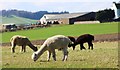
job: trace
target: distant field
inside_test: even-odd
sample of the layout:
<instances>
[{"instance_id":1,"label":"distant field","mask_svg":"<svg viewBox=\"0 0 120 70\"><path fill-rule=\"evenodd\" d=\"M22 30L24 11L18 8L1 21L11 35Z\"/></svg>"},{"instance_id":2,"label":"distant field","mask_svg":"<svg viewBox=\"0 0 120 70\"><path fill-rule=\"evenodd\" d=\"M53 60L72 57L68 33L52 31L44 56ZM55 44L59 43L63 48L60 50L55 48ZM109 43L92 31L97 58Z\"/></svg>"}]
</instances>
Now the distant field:
<instances>
[{"instance_id":1,"label":"distant field","mask_svg":"<svg viewBox=\"0 0 120 70\"><path fill-rule=\"evenodd\" d=\"M57 60L58 61L54 62L52 56L50 62L47 62L46 60L47 55L46 51L35 63L31 58L31 56L33 52L28 46L27 48L27 52L25 53L21 53L19 52L20 48L21 47L16 47L16 52L17 53L13 54L10 52L10 48L9 46L5 47L2 47L2 68L94 68L94 69L97 68L118 68L118 44L117 40L116 42L104 42L98 43L100 42L94 43L94 49L92 50L87 50L89 49L83 50L82 51L79 49L79 45L75 47L77 48L73 51L72 48L68 48L69 54L68 59L69 60L64 62L62 61L61 60L63 56L62 52L57 50L56 49ZM85 44L85 47L88 48L87 44ZM38 48L41 46L37 46ZM31 69L33 70L35 69ZM108 69L110 70L112 69Z\"/></svg>"},{"instance_id":2,"label":"distant field","mask_svg":"<svg viewBox=\"0 0 120 70\"><path fill-rule=\"evenodd\" d=\"M69 25L64 25L54 26L47 28L40 28L31 30L27 30L12 32L7 32L2 34L2 42L9 42L10 38L14 35L22 35L26 36L30 38L30 40L34 40L45 39L49 37L54 35L61 34L67 36L78 36L82 34L86 34L87 33L95 35L98 34L107 34L114 33L118 33L118 23L104 23L100 24L83 24Z\"/></svg>"},{"instance_id":3,"label":"distant field","mask_svg":"<svg viewBox=\"0 0 120 70\"><path fill-rule=\"evenodd\" d=\"M10 16L12 17L2 17L2 24L14 23L17 24L27 24L36 23L37 21L38 20L34 20L25 18L14 16ZM0 17L1 17L1 16L0 15Z\"/></svg>"}]
</instances>

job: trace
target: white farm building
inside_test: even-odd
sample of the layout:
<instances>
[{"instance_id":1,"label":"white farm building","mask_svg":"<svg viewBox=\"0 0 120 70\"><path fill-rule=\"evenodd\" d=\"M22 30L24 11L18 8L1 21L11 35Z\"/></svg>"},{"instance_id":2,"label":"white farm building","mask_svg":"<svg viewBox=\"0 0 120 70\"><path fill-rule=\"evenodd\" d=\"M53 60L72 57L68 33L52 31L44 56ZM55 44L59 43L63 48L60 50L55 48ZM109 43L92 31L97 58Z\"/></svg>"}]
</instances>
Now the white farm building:
<instances>
[{"instance_id":1,"label":"white farm building","mask_svg":"<svg viewBox=\"0 0 120 70\"><path fill-rule=\"evenodd\" d=\"M113 7L115 14L115 19L119 18L120 16L120 1L119 3L113 2Z\"/></svg>"},{"instance_id":2,"label":"white farm building","mask_svg":"<svg viewBox=\"0 0 120 70\"><path fill-rule=\"evenodd\" d=\"M74 24L75 22L88 21L94 21L95 19L95 12L82 12L80 13L75 13L61 14L45 14L40 20L41 24L45 24L44 23L58 21L59 23L60 24Z\"/></svg>"}]
</instances>

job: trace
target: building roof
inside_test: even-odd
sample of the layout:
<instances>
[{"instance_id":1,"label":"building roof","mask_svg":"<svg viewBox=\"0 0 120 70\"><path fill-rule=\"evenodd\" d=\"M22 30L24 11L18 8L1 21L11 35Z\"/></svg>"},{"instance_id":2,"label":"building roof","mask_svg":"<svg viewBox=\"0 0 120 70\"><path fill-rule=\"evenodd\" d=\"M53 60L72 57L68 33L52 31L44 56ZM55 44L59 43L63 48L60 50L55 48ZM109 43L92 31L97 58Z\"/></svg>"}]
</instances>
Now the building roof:
<instances>
[{"instance_id":1,"label":"building roof","mask_svg":"<svg viewBox=\"0 0 120 70\"><path fill-rule=\"evenodd\" d=\"M80 13L75 13L63 14L45 14L43 17L47 19L52 19L50 20L54 19L52 20L59 19L68 18L72 18L84 15L88 13L89 12L84 12Z\"/></svg>"},{"instance_id":2,"label":"building roof","mask_svg":"<svg viewBox=\"0 0 120 70\"><path fill-rule=\"evenodd\" d=\"M4 25L15 25L15 23L9 23L7 24L1 24Z\"/></svg>"}]
</instances>

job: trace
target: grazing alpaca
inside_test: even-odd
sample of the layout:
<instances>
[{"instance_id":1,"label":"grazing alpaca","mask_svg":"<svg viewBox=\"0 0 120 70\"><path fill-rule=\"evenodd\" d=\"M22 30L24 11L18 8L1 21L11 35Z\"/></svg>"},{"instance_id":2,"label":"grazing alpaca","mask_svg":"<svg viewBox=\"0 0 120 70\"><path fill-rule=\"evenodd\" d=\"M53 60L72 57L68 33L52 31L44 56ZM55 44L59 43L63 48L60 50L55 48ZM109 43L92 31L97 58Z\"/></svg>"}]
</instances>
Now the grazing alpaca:
<instances>
[{"instance_id":1,"label":"grazing alpaca","mask_svg":"<svg viewBox=\"0 0 120 70\"><path fill-rule=\"evenodd\" d=\"M68 37L61 35L58 35L51 37L46 40L43 44L38 51L34 52L32 56L32 58L35 62L45 51L48 51L48 58L47 59L49 62L51 55L52 52L52 56L55 61L56 61L56 56L55 49L59 49L57 50L61 49L62 50L64 55L63 59L64 60L62 61L67 60L68 55L68 51L67 50L68 44L71 44L72 43Z\"/></svg>"},{"instance_id":2,"label":"grazing alpaca","mask_svg":"<svg viewBox=\"0 0 120 70\"><path fill-rule=\"evenodd\" d=\"M37 47L36 47L33 45L32 44L28 38L24 36L16 35L14 36L10 39L10 41L12 46L11 47L11 52L14 53L15 53L15 47L16 45L21 46L22 46L21 53L22 51L26 52L26 46L28 45L33 51L37 51Z\"/></svg>"},{"instance_id":3,"label":"grazing alpaca","mask_svg":"<svg viewBox=\"0 0 120 70\"><path fill-rule=\"evenodd\" d=\"M74 41L74 37L70 37L70 35L68 38L75 43L70 45L67 47L71 47L72 45L74 51L76 45L80 44L80 49L82 50L83 49L87 49L82 45L86 42L87 42L89 47L87 48L90 49L90 46L93 51L93 46L92 41L94 40L94 36L89 34L85 34L80 36L75 40Z\"/></svg>"}]
</instances>

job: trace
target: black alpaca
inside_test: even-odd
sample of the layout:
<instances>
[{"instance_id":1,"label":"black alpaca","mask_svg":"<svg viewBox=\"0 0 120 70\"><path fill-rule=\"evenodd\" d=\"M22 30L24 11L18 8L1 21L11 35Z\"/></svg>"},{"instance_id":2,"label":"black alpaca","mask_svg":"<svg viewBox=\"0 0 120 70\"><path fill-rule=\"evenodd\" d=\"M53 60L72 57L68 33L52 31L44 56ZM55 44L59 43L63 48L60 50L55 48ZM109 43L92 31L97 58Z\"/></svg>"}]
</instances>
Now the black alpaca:
<instances>
[{"instance_id":1,"label":"black alpaca","mask_svg":"<svg viewBox=\"0 0 120 70\"><path fill-rule=\"evenodd\" d=\"M94 36L89 34L85 34L80 36L76 39L76 41L74 37L68 36L69 39L73 42L75 43L67 46L70 47L72 46L74 51L76 45L80 44L80 49L83 50L81 49L86 49L83 44L87 42L89 47L87 48L90 49L90 46L93 51L93 46L92 41L94 40Z\"/></svg>"}]
</instances>

